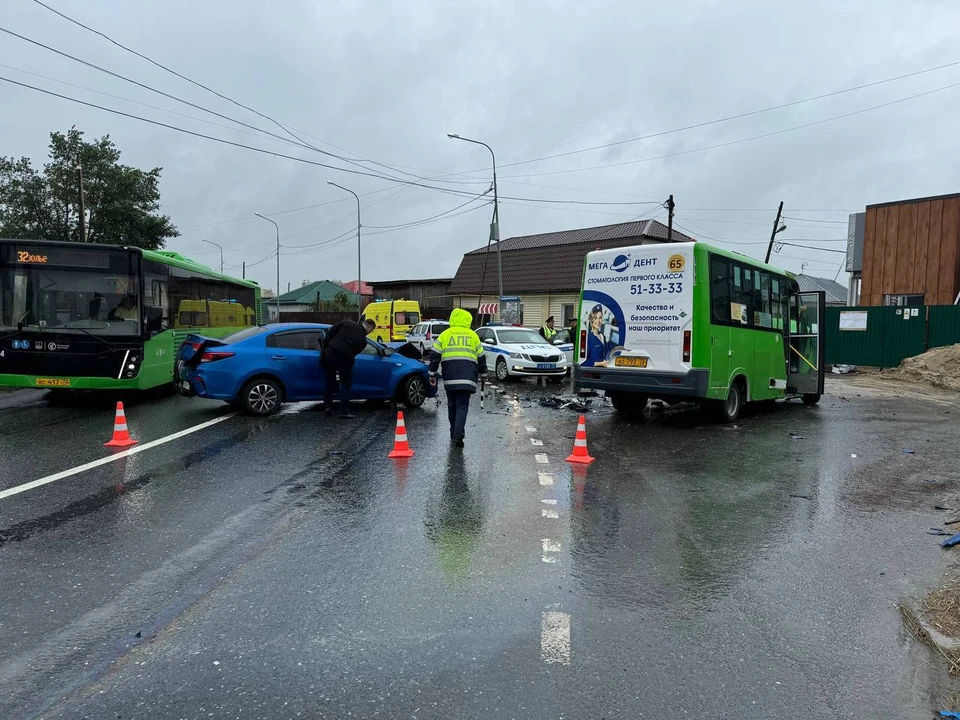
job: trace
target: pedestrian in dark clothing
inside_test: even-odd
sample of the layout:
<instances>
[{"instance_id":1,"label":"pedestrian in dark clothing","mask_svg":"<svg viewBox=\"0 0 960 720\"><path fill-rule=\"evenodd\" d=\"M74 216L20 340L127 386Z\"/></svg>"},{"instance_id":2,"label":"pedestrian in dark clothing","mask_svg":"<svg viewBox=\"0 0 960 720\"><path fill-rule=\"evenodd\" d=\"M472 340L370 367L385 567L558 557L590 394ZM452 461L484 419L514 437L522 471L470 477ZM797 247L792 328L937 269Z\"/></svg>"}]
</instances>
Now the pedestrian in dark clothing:
<instances>
[{"instance_id":1,"label":"pedestrian in dark clothing","mask_svg":"<svg viewBox=\"0 0 960 720\"><path fill-rule=\"evenodd\" d=\"M325 375L324 410L329 416L332 412L334 388L339 388L340 416L345 419L356 418L349 411L349 407L355 358L363 351L367 344L366 336L373 322L366 319L363 325L351 320L344 320L332 326L326 333L321 342L321 366Z\"/></svg>"},{"instance_id":2,"label":"pedestrian in dark clothing","mask_svg":"<svg viewBox=\"0 0 960 720\"><path fill-rule=\"evenodd\" d=\"M486 378L486 362L483 347L476 333L471 329L472 317L466 310L455 308L450 315L450 327L438 336L428 354L431 383L435 385L437 370L441 370L448 401L448 415L452 443L459 448L464 445L465 427L471 396L476 392L478 377Z\"/></svg>"}]
</instances>

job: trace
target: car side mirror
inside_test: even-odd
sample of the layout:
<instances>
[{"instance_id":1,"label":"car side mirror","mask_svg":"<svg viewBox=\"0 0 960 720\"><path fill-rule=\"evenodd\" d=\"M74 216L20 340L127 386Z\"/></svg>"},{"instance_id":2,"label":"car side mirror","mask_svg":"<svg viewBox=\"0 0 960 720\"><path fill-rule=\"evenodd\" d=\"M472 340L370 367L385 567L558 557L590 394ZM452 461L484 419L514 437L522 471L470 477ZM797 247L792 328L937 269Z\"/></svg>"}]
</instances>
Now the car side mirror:
<instances>
[{"instance_id":1,"label":"car side mirror","mask_svg":"<svg viewBox=\"0 0 960 720\"><path fill-rule=\"evenodd\" d=\"M491 338L488 338L481 341L484 344L494 345L495 341Z\"/></svg>"}]
</instances>

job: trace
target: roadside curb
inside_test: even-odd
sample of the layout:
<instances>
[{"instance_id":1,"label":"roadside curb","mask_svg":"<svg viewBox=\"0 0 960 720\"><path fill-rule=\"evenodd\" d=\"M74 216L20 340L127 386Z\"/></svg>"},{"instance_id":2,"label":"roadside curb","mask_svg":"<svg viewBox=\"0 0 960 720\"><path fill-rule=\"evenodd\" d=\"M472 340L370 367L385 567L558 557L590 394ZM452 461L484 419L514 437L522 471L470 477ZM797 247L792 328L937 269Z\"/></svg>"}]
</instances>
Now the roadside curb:
<instances>
[{"instance_id":1,"label":"roadside curb","mask_svg":"<svg viewBox=\"0 0 960 720\"><path fill-rule=\"evenodd\" d=\"M924 618L921 610L914 601L905 601L896 605L901 614L906 628L915 638L938 652L948 662L948 671L952 676L960 675L960 639L950 637L933 628Z\"/></svg>"}]
</instances>

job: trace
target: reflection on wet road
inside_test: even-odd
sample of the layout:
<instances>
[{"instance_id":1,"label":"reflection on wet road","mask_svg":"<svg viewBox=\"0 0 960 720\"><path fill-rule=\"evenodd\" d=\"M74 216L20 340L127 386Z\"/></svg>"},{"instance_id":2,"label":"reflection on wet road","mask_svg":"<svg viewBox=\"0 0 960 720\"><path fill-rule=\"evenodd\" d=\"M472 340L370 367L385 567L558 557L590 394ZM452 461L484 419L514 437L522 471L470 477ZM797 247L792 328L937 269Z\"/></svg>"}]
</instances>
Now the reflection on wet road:
<instances>
[{"instance_id":1,"label":"reflection on wet road","mask_svg":"<svg viewBox=\"0 0 960 720\"><path fill-rule=\"evenodd\" d=\"M564 460L572 445L578 413L539 405L556 387L524 383L472 407L465 450L450 449L443 407L407 413L407 431L417 456L401 462L388 460L395 420L388 408L364 408L353 425L324 417L316 405L295 406L273 419L234 418L160 447L0 502L0 717L284 717L695 717L740 718L929 717L933 686L921 653L902 632L893 603L932 584L939 572L940 549L925 535L954 480L948 475L958 424L943 402L836 387L818 408L795 406L756 410L736 426L717 426L688 411L655 410L639 421L624 420L597 397L586 414L592 466L571 468ZM51 473L102 456L111 407L52 407L32 402L7 404L0 416L3 477ZM127 412L132 426L153 440L225 412L214 404L165 397ZM57 433L36 469L22 445Z\"/></svg>"}]
</instances>

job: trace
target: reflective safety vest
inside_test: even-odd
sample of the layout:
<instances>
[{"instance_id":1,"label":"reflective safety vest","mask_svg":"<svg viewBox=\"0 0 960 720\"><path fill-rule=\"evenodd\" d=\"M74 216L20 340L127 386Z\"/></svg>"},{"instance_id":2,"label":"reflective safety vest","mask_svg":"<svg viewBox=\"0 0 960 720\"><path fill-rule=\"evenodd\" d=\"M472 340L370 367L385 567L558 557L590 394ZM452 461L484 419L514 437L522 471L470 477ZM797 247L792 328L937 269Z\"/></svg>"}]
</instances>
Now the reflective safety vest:
<instances>
[{"instance_id":1,"label":"reflective safety vest","mask_svg":"<svg viewBox=\"0 0 960 720\"><path fill-rule=\"evenodd\" d=\"M486 361L483 347L476 333L468 327L451 326L437 337L428 355L431 375L435 375L439 367L446 388L466 390L476 392L478 375L486 372Z\"/></svg>"},{"instance_id":2,"label":"reflective safety vest","mask_svg":"<svg viewBox=\"0 0 960 720\"><path fill-rule=\"evenodd\" d=\"M541 329L541 333L548 341L557 335L557 330L548 326L544 325Z\"/></svg>"}]
</instances>

